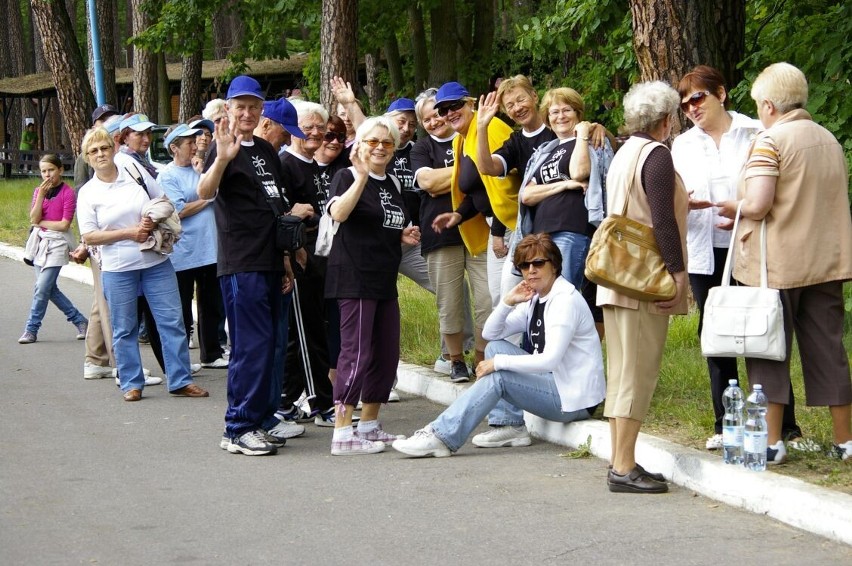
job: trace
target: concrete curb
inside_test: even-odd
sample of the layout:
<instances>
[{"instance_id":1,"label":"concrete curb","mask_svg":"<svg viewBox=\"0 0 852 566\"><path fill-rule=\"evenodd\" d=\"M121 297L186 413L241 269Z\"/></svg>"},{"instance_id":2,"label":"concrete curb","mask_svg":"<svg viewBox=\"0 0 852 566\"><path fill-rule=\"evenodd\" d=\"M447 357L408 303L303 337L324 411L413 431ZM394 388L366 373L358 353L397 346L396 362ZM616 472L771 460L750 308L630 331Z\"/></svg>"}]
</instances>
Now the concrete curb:
<instances>
[{"instance_id":1,"label":"concrete curb","mask_svg":"<svg viewBox=\"0 0 852 566\"><path fill-rule=\"evenodd\" d=\"M817 486L769 471L761 473L751 472L743 468L724 464L719 457L646 434L640 433L636 448L637 458L647 469L663 473L670 481L712 499L757 513L764 514L787 524L852 546L852 496ZM611 450L609 426L605 421L592 420L566 424L551 422L525 412L526 425L533 436L554 444L574 448L590 440L590 450L596 457L609 461ZM442 405L449 405L465 391L468 385L456 384L430 369L406 363L399 363L397 390L425 397Z\"/></svg>"},{"instance_id":2,"label":"concrete curb","mask_svg":"<svg viewBox=\"0 0 852 566\"><path fill-rule=\"evenodd\" d=\"M852 546L852 496L771 472L755 473L739 467L725 465L719 457L646 434L640 434L636 449L638 460L648 469L661 472L674 483L718 501L768 516L797 528ZM551 443L575 449L590 438L590 450L598 458L609 460L611 448L608 423L594 420L568 424L556 423L525 414L527 426L533 436ZM463 393L469 385L456 384L430 369L406 363L399 364L397 389L445 405L449 405ZM70 264L62 267L61 276L86 284L92 285L91 270L85 266ZM19 261L23 259L23 248L0 243L0 255Z\"/></svg>"}]
</instances>

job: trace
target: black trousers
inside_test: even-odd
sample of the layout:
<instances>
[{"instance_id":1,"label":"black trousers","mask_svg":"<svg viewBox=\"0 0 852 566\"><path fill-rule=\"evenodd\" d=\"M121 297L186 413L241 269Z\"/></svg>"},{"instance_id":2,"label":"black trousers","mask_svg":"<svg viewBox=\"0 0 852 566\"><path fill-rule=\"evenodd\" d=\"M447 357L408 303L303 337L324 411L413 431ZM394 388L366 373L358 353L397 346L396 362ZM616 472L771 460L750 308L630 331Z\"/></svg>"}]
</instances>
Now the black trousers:
<instances>
[{"instance_id":1,"label":"black trousers","mask_svg":"<svg viewBox=\"0 0 852 566\"><path fill-rule=\"evenodd\" d=\"M220 286L216 274L216 264L208 265L176 272L187 337L192 334L193 315L191 306L193 297L195 293L198 319L198 343L200 351L200 359L202 363L210 363L223 356L223 352L219 339L219 327L222 320L220 306L222 302Z\"/></svg>"},{"instance_id":2,"label":"black trousers","mask_svg":"<svg viewBox=\"0 0 852 566\"><path fill-rule=\"evenodd\" d=\"M706 360L709 372L711 395L715 419L715 434L722 434L722 422L725 410L722 400L723 391L727 388L729 379L738 379L737 358L717 357L708 357ZM700 338L703 325L704 309L710 288L720 286L728 248L713 248L714 258L714 267L713 274L707 275L688 274L693 295L699 310L698 334ZM801 430L798 426L795 419L795 407L793 393L791 384L790 391L790 403L785 406L782 428L782 435L785 439L794 438L801 436ZM732 279L731 283L736 284Z\"/></svg>"},{"instance_id":3,"label":"black trousers","mask_svg":"<svg viewBox=\"0 0 852 566\"><path fill-rule=\"evenodd\" d=\"M329 363L324 294L325 286L324 267L324 258L319 260L310 254L305 272L296 271L296 285L290 310L290 328L287 347L285 379L282 396L282 408L287 410L297 401L303 391L308 391L311 410L326 411L333 407L333 386L328 377Z\"/></svg>"}]
</instances>

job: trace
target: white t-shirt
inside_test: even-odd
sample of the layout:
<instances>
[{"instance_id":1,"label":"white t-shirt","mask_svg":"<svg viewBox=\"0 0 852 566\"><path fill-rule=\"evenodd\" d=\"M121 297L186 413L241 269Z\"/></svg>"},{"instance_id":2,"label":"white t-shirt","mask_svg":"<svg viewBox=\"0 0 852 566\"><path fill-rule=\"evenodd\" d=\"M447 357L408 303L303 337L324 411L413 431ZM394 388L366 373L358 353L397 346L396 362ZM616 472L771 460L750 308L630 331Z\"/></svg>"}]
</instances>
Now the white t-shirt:
<instances>
[{"instance_id":1,"label":"white t-shirt","mask_svg":"<svg viewBox=\"0 0 852 566\"><path fill-rule=\"evenodd\" d=\"M140 222L143 208L149 200L164 195L161 187L149 177L145 181L148 193L143 188L126 170L123 163L119 166L117 158L118 176L114 183L103 182L96 175L79 190L77 200L77 213L81 236L97 230L114 230L136 226ZM101 246L101 270L107 272L118 272L149 268L163 262L168 258L156 252L140 250L138 242L131 240L123 240Z\"/></svg>"}]
</instances>

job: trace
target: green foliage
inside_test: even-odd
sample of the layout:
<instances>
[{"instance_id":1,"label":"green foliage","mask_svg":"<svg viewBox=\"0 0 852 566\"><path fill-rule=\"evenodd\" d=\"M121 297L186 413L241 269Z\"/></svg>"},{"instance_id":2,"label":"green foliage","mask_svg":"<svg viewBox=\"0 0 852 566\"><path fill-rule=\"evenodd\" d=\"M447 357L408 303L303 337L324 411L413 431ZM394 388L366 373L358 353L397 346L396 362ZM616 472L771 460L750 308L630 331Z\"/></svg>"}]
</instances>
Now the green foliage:
<instances>
[{"instance_id":1,"label":"green foliage","mask_svg":"<svg viewBox=\"0 0 852 566\"><path fill-rule=\"evenodd\" d=\"M574 450L561 454L560 456L571 459L584 459L593 457L594 455L591 449L592 441L592 436L588 434L587 440L581 444Z\"/></svg>"},{"instance_id":2,"label":"green foliage","mask_svg":"<svg viewBox=\"0 0 852 566\"><path fill-rule=\"evenodd\" d=\"M536 85L540 87L571 86L583 95L588 109L588 118L602 122L613 132L621 122L620 101L626 88L638 77L638 69L632 44L632 27L630 11L626 0L552 0L543 3L536 15L520 20L516 27L516 49L531 54L532 63L528 72Z\"/></svg>"},{"instance_id":3,"label":"green foliage","mask_svg":"<svg viewBox=\"0 0 852 566\"><path fill-rule=\"evenodd\" d=\"M850 171L852 171L852 99L848 95L850 87L849 70L852 66L852 6L848 1L815 0L800 0L795 2L774 0L751 0L747 5L746 45L748 51L742 65L746 79L731 93L739 106L752 115L756 114L749 93L751 82L763 68L775 62L786 61L800 68L809 80L809 99L807 107L815 121L831 131L843 145Z\"/></svg>"}]
</instances>

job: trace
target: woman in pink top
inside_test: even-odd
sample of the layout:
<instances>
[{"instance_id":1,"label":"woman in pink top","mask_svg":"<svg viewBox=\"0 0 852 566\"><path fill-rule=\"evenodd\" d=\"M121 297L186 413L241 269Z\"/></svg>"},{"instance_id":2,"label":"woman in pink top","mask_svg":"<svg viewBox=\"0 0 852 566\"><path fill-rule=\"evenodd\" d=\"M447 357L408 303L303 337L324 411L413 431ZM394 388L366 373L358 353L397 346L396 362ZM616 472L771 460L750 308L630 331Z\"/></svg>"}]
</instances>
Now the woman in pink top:
<instances>
[{"instance_id":1,"label":"woman in pink top","mask_svg":"<svg viewBox=\"0 0 852 566\"><path fill-rule=\"evenodd\" d=\"M33 227L27 246L27 258L32 261L36 271L36 281L31 309L25 331L17 342L24 344L36 342L37 334L46 311L48 302L53 302L76 328L78 341L85 338L88 322L84 316L58 288L57 280L61 267L69 262L69 251L75 247L70 231L76 205L76 197L72 188L61 180L62 163L56 155L48 154L41 159L39 165L43 181L34 191L30 214L30 221Z\"/></svg>"}]
</instances>

